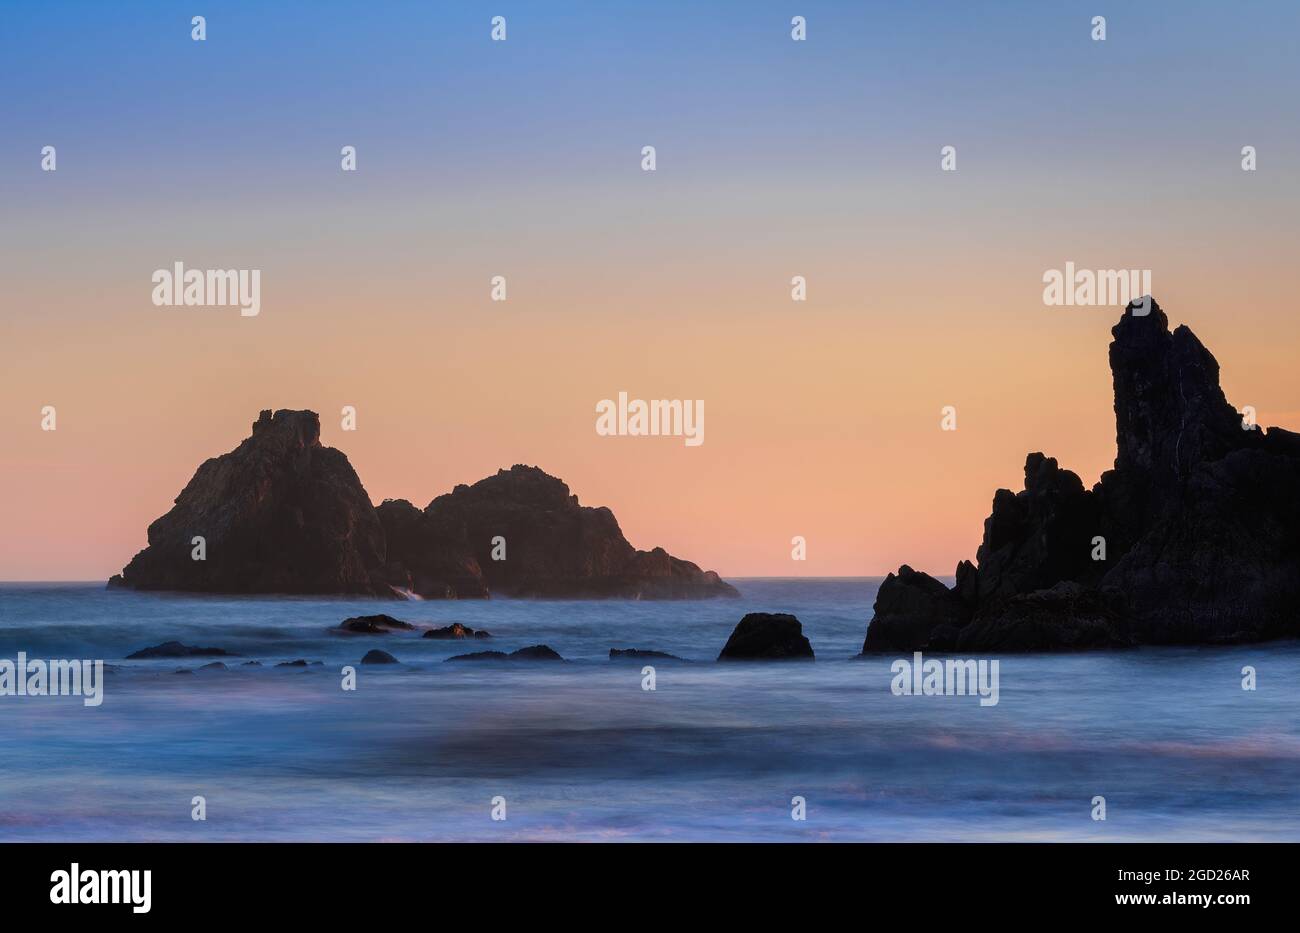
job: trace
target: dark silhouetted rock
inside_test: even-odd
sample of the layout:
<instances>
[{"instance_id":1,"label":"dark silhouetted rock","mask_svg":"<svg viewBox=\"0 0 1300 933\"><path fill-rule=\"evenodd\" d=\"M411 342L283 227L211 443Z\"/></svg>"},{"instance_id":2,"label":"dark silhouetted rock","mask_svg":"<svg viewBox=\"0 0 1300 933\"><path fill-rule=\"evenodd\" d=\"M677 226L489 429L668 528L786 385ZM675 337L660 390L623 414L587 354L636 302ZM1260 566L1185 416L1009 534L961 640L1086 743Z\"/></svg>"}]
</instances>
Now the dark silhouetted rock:
<instances>
[{"instance_id":1,"label":"dark silhouetted rock","mask_svg":"<svg viewBox=\"0 0 1300 933\"><path fill-rule=\"evenodd\" d=\"M413 630L416 626L384 614L378 614L349 618L340 624L339 629L354 634L385 634L394 630Z\"/></svg>"},{"instance_id":2,"label":"dark silhouetted rock","mask_svg":"<svg viewBox=\"0 0 1300 933\"><path fill-rule=\"evenodd\" d=\"M911 650L918 648L928 648L932 632L937 629L951 630L951 637L955 639L957 630L969 620L972 610L943 583L904 564L896 575L891 573L880 586L875 605L876 620L869 627L863 652L878 651Z\"/></svg>"},{"instance_id":3,"label":"dark silhouetted rock","mask_svg":"<svg viewBox=\"0 0 1300 933\"><path fill-rule=\"evenodd\" d=\"M962 561L952 592L928 576L920 583L891 575L880 587L863 651L896 650L1028 651L1123 647L1136 644L1210 644L1247 642L1300 635L1300 436L1276 428L1247 430L1220 388L1218 362L1185 325L1170 332L1164 311L1152 301L1150 314L1135 314L1131 304L1112 331L1111 355L1118 447L1115 465L1088 491L1075 475L1038 453L1028 455L1023 492L997 491L974 567ZM1105 560L1093 559L1099 541L1104 541Z\"/></svg>"},{"instance_id":4,"label":"dark silhouetted rock","mask_svg":"<svg viewBox=\"0 0 1300 933\"><path fill-rule=\"evenodd\" d=\"M310 666L322 666L324 662L318 661L308 661L304 659L296 659L296 660L280 662L275 665L278 668L285 668L289 667L304 668Z\"/></svg>"},{"instance_id":5,"label":"dark silhouetted rock","mask_svg":"<svg viewBox=\"0 0 1300 933\"><path fill-rule=\"evenodd\" d=\"M984 538L977 553L976 590L980 603L1011 598L1015 595L1049 587L1061 580L1097 579L1101 573L1091 558L1091 537L1098 524L1096 501L1073 472L1059 469L1056 459L1032 452L1025 462L1025 489L1016 495L1005 489L996 491L991 516L986 520Z\"/></svg>"},{"instance_id":6,"label":"dark silhouetted rock","mask_svg":"<svg viewBox=\"0 0 1300 933\"><path fill-rule=\"evenodd\" d=\"M814 655L809 641L802 633L802 625L794 615L780 613L750 613L743 617L733 631L718 657L718 661L729 660L783 659L812 659Z\"/></svg>"},{"instance_id":7,"label":"dark silhouetted rock","mask_svg":"<svg viewBox=\"0 0 1300 933\"><path fill-rule=\"evenodd\" d=\"M361 664L389 664L398 663L396 658L392 655L384 651L377 649L372 649L365 654L361 660Z\"/></svg>"},{"instance_id":8,"label":"dark silhouetted rock","mask_svg":"<svg viewBox=\"0 0 1300 933\"><path fill-rule=\"evenodd\" d=\"M511 658L538 660L564 660L560 655L548 646L544 645L536 645L522 648L510 653Z\"/></svg>"},{"instance_id":9,"label":"dark silhouetted rock","mask_svg":"<svg viewBox=\"0 0 1300 933\"><path fill-rule=\"evenodd\" d=\"M1000 606L997 612L982 615L960 630L937 630L926 647L934 651L1008 652L1063 651L1131 647L1134 643L1121 616L1105 595L1095 588L1070 581L1062 581L1050 588L1017 595Z\"/></svg>"},{"instance_id":10,"label":"dark silhouetted rock","mask_svg":"<svg viewBox=\"0 0 1300 933\"><path fill-rule=\"evenodd\" d=\"M423 634L423 638L450 640L468 638L490 638L491 634L483 630L476 630L457 622L444 627L428 630Z\"/></svg>"},{"instance_id":11,"label":"dark silhouetted rock","mask_svg":"<svg viewBox=\"0 0 1300 933\"><path fill-rule=\"evenodd\" d=\"M158 645L139 650L127 656L128 659L176 658L185 657L215 657L232 656L230 652L220 648L210 647L191 647L176 641L169 641Z\"/></svg>"},{"instance_id":12,"label":"dark silhouetted rock","mask_svg":"<svg viewBox=\"0 0 1300 933\"><path fill-rule=\"evenodd\" d=\"M510 657L506 652L495 650L489 650L448 657L445 661L474 661L505 660Z\"/></svg>"},{"instance_id":13,"label":"dark silhouetted rock","mask_svg":"<svg viewBox=\"0 0 1300 933\"><path fill-rule=\"evenodd\" d=\"M637 649L621 649L611 648L609 652L609 659L614 660L650 659L680 661L684 659L671 654L655 650Z\"/></svg>"},{"instance_id":14,"label":"dark silhouetted rock","mask_svg":"<svg viewBox=\"0 0 1300 933\"><path fill-rule=\"evenodd\" d=\"M246 661L240 666L249 667L259 667L263 666L261 662L256 660L249 660L251 661Z\"/></svg>"},{"instance_id":15,"label":"dark silhouetted rock","mask_svg":"<svg viewBox=\"0 0 1300 933\"><path fill-rule=\"evenodd\" d=\"M425 599L485 598L489 596L488 586L470 542L451 529L430 520L429 516L404 499L391 499L384 502L375 510L387 539L389 560L387 571L389 581L398 588L411 591Z\"/></svg>"},{"instance_id":16,"label":"dark silhouetted rock","mask_svg":"<svg viewBox=\"0 0 1300 933\"><path fill-rule=\"evenodd\" d=\"M200 671L224 671L228 670L227 665L219 661L202 665L197 669Z\"/></svg>"},{"instance_id":17,"label":"dark silhouetted rock","mask_svg":"<svg viewBox=\"0 0 1300 933\"><path fill-rule=\"evenodd\" d=\"M540 660L561 661L565 660L547 645L536 645L519 649L508 654L500 651L485 651L453 656L445 660L450 661L478 661L501 660Z\"/></svg>"},{"instance_id":18,"label":"dark silhouetted rock","mask_svg":"<svg viewBox=\"0 0 1300 933\"><path fill-rule=\"evenodd\" d=\"M534 467L517 466L434 499L424 511L399 498L374 507L344 454L321 444L319 418L313 411L266 410L253 425L252 434L231 452L204 462L178 496L172 509L149 526L147 546L108 585L135 589L225 593L350 594L395 597L413 594L426 599L485 598L492 592L525 597L605 597L684 599L739 595L715 574L661 550L638 551L627 542L609 509L582 507L563 482ZM493 538L506 539L507 560L492 560ZM204 539L205 560L193 560L196 536Z\"/></svg>"},{"instance_id":19,"label":"dark silhouetted rock","mask_svg":"<svg viewBox=\"0 0 1300 933\"><path fill-rule=\"evenodd\" d=\"M385 581L385 536L367 493L343 453L321 445L319 417L311 411L267 411L253 424L252 435L231 452L205 461L175 500L175 507L148 527L148 545L109 584L136 589L232 593L345 593L392 596L393 590ZM206 560L192 560L193 537L205 538Z\"/></svg>"},{"instance_id":20,"label":"dark silhouetted rock","mask_svg":"<svg viewBox=\"0 0 1300 933\"><path fill-rule=\"evenodd\" d=\"M714 573L672 556L663 550L639 551L626 541L611 510L581 506L566 484L535 467L517 465L471 485L459 485L450 493L438 497L421 513L405 500L389 500L377 510L387 536L391 580L423 596L440 595L449 587L459 597L485 595L489 592L518 597L684 599L739 595ZM492 560L493 538L505 540L506 560Z\"/></svg>"}]
</instances>

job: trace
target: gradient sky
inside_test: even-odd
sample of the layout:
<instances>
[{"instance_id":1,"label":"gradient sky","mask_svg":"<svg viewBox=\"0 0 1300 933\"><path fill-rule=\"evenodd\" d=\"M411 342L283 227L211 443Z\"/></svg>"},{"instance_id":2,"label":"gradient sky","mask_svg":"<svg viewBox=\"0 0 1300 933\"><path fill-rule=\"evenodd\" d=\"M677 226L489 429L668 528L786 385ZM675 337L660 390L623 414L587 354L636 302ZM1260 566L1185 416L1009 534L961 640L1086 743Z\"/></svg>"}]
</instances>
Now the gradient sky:
<instances>
[{"instance_id":1,"label":"gradient sky","mask_svg":"<svg viewBox=\"0 0 1300 933\"><path fill-rule=\"evenodd\" d=\"M1147 268L1171 322L1189 324L1219 358L1230 402L1255 406L1262 422L1300 430L1299 320L1293 295L1300 181L1300 3L1279 2L788 2L533 3L251 2L6 4L0 17L0 275L0 579L102 579L122 568L202 460L235 447L263 407L321 411L324 441L346 451L374 501L400 496L418 503L520 461L561 476L585 504L611 506L633 545L659 546L727 575L880 575L904 563L942 575L975 552L996 487L1021 488L1025 453L1040 449L1092 483L1115 457L1107 344L1119 309L1044 307L1041 276L1049 268ZM262 314L152 306L150 274L179 260L190 267L262 269ZM596 436L594 404L617 395L705 400L706 442ZM357 146L359 172L339 171L341 146ZM509 301L489 301L489 279L508 276ZM809 301L789 301L793 274L808 276ZM489 18L507 16L508 42L489 41ZM938 170L943 145L958 147L958 172ZM1090 41L1091 16L1108 16L1107 42ZM42 146L57 146L58 172L39 171ZM640 171L641 146L657 146L658 172ZM1258 148L1259 171L1240 171L1241 146ZM190 41L191 15L207 16L207 42ZM942 406L958 407L958 431L939 431ZM340 431L341 406L357 406L359 430ZM57 406L58 431L40 431L41 406ZM789 39L793 14L808 18L808 42ZM790 560L791 536L807 537L808 560Z\"/></svg>"}]
</instances>

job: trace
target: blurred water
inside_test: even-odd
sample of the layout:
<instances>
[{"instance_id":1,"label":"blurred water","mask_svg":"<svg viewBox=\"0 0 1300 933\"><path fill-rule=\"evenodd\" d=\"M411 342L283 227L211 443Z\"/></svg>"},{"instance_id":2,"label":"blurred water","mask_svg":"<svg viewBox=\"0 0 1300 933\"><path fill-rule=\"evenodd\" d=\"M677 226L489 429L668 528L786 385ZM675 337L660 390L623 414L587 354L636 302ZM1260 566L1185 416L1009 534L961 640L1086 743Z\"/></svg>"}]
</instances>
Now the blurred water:
<instances>
[{"instance_id":1,"label":"blurred water","mask_svg":"<svg viewBox=\"0 0 1300 933\"><path fill-rule=\"evenodd\" d=\"M107 591L100 585L0 585L0 658L101 658L113 665L102 706L86 709L79 698L0 697L0 840L473 840L518 839L746 840L1300 840L1300 643L1214 649L1155 649L1111 654L1002 656L999 705L981 708L976 697L893 697L888 658L856 660L879 580L740 580L741 600L678 603L490 601L397 603L347 599L190 597ZM717 664L712 661L741 615L755 610L795 612L818 654L816 663ZM460 622L493 632L494 640L453 643L419 638L419 633L348 637L329 631L345 617L384 611L425 627ZM167 640L221 647L241 655L229 671L177 676L208 661L124 661L126 653ZM570 663L443 664L451 654L547 643ZM610 662L610 647L652 648L689 658L695 663L656 662L657 691L641 690L641 662ZM358 691L341 691L339 668L382 646L403 664L358 667ZM1258 669L1259 690L1241 690L1241 667ZM1107 821L1089 818L1095 794L1107 797ZM194 795L207 798L207 822L189 817ZM790 820L793 796L807 798L807 821ZM272 666L295 657L325 662L305 670ZM489 819L495 796L507 798L507 820Z\"/></svg>"}]
</instances>

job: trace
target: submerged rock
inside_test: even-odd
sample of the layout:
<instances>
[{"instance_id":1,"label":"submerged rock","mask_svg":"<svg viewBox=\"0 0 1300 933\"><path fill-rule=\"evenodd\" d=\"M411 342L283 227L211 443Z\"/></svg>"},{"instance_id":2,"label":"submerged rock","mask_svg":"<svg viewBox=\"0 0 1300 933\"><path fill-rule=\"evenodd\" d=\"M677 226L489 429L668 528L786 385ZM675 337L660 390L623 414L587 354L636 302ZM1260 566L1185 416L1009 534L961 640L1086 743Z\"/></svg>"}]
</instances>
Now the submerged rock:
<instances>
[{"instance_id":1,"label":"submerged rock","mask_svg":"<svg viewBox=\"0 0 1300 933\"><path fill-rule=\"evenodd\" d=\"M197 669L200 671L227 671L228 669L227 665L222 662L217 661L202 665Z\"/></svg>"},{"instance_id":2,"label":"submerged rock","mask_svg":"<svg viewBox=\"0 0 1300 933\"><path fill-rule=\"evenodd\" d=\"M547 645L536 645L519 649L508 654L501 651L483 651L449 657L445 661L477 661L500 660L546 660L561 661L565 660Z\"/></svg>"},{"instance_id":3,"label":"submerged rock","mask_svg":"<svg viewBox=\"0 0 1300 933\"><path fill-rule=\"evenodd\" d=\"M385 614L372 615L355 617L344 620L340 625L338 629L355 634L385 634L394 630L413 630L416 626Z\"/></svg>"},{"instance_id":4,"label":"submerged rock","mask_svg":"<svg viewBox=\"0 0 1300 933\"><path fill-rule=\"evenodd\" d=\"M373 649L365 654L361 660L361 664L391 664L398 663L397 659L392 655L379 649Z\"/></svg>"},{"instance_id":5,"label":"submerged rock","mask_svg":"<svg viewBox=\"0 0 1300 933\"><path fill-rule=\"evenodd\" d=\"M296 660L280 662L275 665L278 668L285 668L289 667L304 668L310 666L323 666L323 662L319 661L308 661L304 659L296 659Z\"/></svg>"},{"instance_id":6,"label":"submerged rock","mask_svg":"<svg viewBox=\"0 0 1300 933\"><path fill-rule=\"evenodd\" d=\"M802 633L802 625L795 616L783 613L750 613L743 617L733 631L718 657L718 661L731 660L744 660L811 659L815 656L808 640Z\"/></svg>"},{"instance_id":7,"label":"submerged rock","mask_svg":"<svg viewBox=\"0 0 1300 933\"><path fill-rule=\"evenodd\" d=\"M220 648L210 647L195 647L187 646L177 641L168 641L156 646L148 647L127 655L127 659L173 658L186 657L213 657L232 656L230 652Z\"/></svg>"},{"instance_id":8,"label":"submerged rock","mask_svg":"<svg viewBox=\"0 0 1300 933\"><path fill-rule=\"evenodd\" d=\"M475 630L458 622L444 627L427 630L422 637L433 639L455 639L472 638L483 639L492 637L486 630Z\"/></svg>"},{"instance_id":9,"label":"submerged rock","mask_svg":"<svg viewBox=\"0 0 1300 933\"><path fill-rule=\"evenodd\" d=\"M628 649L622 649L610 648L609 655L610 660L631 659L652 659L680 661L684 659L668 653L655 650L639 649L632 648Z\"/></svg>"},{"instance_id":10,"label":"submerged rock","mask_svg":"<svg viewBox=\"0 0 1300 933\"><path fill-rule=\"evenodd\" d=\"M1091 488L1039 452L1027 456L1024 491L997 490L974 566L963 561L953 590L905 567L881 583L863 652L900 650L1029 651L1124 647L1137 644L1218 644L1300 636L1300 436L1277 428L1247 430L1220 388L1218 362L1185 325L1170 332L1165 312L1152 300L1149 314L1136 313L1131 303L1114 329L1109 354L1114 386L1117 441L1116 464Z\"/></svg>"}]
</instances>

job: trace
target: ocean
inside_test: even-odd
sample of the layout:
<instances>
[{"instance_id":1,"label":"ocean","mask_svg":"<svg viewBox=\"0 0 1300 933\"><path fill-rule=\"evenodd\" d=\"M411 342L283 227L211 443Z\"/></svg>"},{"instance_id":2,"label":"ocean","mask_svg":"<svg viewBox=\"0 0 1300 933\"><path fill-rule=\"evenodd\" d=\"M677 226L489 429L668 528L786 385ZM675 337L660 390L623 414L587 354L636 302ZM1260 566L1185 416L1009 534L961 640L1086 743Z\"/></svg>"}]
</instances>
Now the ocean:
<instances>
[{"instance_id":1,"label":"ocean","mask_svg":"<svg viewBox=\"0 0 1300 933\"><path fill-rule=\"evenodd\" d=\"M101 584L0 584L0 657L104 659L103 705L88 708L79 697L0 696L0 841L424 841L561 840L726 841L1300 840L1300 643L1062 655L1001 655L999 703L981 707L978 696L895 696L890 656L857 660L879 579L739 579L740 600L680 602L506 600L402 602L333 598L189 596L110 591ZM816 662L714 663L734 625L750 610L796 613L817 655ZM382 611L424 627L462 622L496 637L450 643L406 633L351 637L330 630L345 618ZM126 654L168 640L234 651L229 670L177 675L213 659L126 661ZM443 663L453 653L549 644L568 662ZM609 661L612 647L664 650L688 661ZM393 653L400 665L358 665L371 647ZM341 689L343 666L356 666L357 690ZM642 667L655 666L655 691L643 690ZM324 662L306 669L273 666L297 658ZM1245 666L1256 670L1257 690L1241 689ZM1094 819L1097 797L1105 797L1106 820ZM199 796L207 819L192 819ZM805 819L791 819L799 797Z\"/></svg>"}]
</instances>

